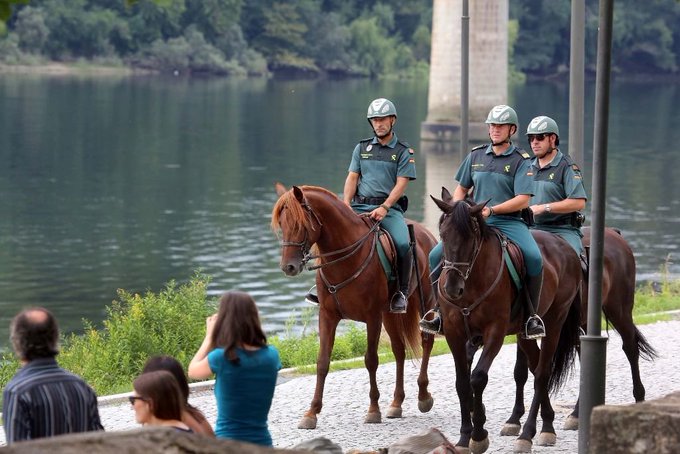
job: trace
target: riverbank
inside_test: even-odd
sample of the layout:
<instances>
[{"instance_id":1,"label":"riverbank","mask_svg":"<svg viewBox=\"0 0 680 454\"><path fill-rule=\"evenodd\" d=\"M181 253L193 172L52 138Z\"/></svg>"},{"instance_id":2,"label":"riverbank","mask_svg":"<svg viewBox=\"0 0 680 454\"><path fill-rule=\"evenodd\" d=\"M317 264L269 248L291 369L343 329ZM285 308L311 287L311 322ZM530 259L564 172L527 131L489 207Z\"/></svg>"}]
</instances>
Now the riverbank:
<instances>
[{"instance_id":1,"label":"riverbank","mask_svg":"<svg viewBox=\"0 0 680 454\"><path fill-rule=\"evenodd\" d=\"M156 74L158 72L121 65L103 65L86 62L65 63L49 62L49 63L30 65L14 65L0 64L0 74L40 75L49 76L90 76L94 77L101 76L121 76L144 75Z\"/></svg>"}]
</instances>

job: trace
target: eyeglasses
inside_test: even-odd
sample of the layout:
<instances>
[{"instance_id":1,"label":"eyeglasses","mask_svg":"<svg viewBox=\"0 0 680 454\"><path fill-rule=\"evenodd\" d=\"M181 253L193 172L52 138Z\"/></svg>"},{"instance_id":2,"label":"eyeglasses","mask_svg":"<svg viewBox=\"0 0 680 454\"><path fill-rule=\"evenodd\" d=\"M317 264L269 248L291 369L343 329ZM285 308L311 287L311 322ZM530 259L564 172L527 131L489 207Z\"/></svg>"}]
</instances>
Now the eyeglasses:
<instances>
[{"instance_id":1,"label":"eyeglasses","mask_svg":"<svg viewBox=\"0 0 680 454\"><path fill-rule=\"evenodd\" d=\"M140 400L145 401L146 399L140 396L129 396L128 398L131 405L134 405L136 400Z\"/></svg>"},{"instance_id":2,"label":"eyeglasses","mask_svg":"<svg viewBox=\"0 0 680 454\"><path fill-rule=\"evenodd\" d=\"M534 135L529 135L527 136L529 144L536 140L540 142L544 140L547 135L548 134L532 134Z\"/></svg>"}]
</instances>

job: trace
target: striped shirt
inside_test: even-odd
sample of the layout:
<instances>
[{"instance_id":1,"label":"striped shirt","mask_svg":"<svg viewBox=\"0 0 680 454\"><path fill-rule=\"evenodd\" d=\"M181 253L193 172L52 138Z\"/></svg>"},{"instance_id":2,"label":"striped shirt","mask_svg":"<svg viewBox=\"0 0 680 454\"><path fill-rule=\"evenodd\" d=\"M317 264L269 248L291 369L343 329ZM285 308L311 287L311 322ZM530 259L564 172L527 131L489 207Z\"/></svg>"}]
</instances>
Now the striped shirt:
<instances>
[{"instance_id":1,"label":"striped shirt","mask_svg":"<svg viewBox=\"0 0 680 454\"><path fill-rule=\"evenodd\" d=\"M79 377L59 367L54 358L42 358L31 361L19 370L7 385L3 392L3 422L7 443L78 432L103 430L100 420L95 392Z\"/></svg>"}]
</instances>

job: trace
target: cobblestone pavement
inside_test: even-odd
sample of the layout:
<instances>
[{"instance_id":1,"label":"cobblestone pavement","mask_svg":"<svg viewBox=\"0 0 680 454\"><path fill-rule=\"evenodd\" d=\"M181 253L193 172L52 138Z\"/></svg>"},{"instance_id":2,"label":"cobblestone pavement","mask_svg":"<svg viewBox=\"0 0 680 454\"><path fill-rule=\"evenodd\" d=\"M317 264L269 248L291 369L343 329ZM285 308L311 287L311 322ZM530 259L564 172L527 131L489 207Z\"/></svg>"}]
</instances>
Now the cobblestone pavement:
<instances>
[{"instance_id":1,"label":"cobblestone pavement","mask_svg":"<svg viewBox=\"0 0 680 454\"><path fill-rule=\"evenodd\" d=\"M315 376L305 376L287 379L283 377L276 389L270 416L270 427L276 448L287 448L305 440L323 436L339 444L346 451L355 448L368 450L385 447L399 438L437 427L454 443L458 438L460 420L458 400L455 392L453 359L450 354L432 358L429 369L430 390L435 400L434 407L429 413L421 414L416 407L418 363L407 363L405 372L406 398L401 419L387 419L384 414L390 402L394 383L394 363L381 365L378 370L378 382L381 393L380 402L384 422L378 424L364 424L363 420L368 406L368 375L365 368L331 373L326 380L323 411L319 414L317 430L297 430L297 425L312 398L315 384ZM640 329L661 356L653 362L641 361L641 372L648 399L658 398L680 389L680 377L676 360L680 355L680 320L640 326ZM506 345L501 350L489 371L489 381L484 394L490 442L489 453L512 453L514 438L498 436L502 424L510 414L514 397L514 384L512 375L516 345ZM606 404L627 404L633 402L630 370L618 334L610 331L607 354ZM578 451L578 431L561 431L561 426L577 397L579 384L579 369L577 365L569 381L552 399L556 413L557 445L553 447L533 446L534 453L574 453ZM126 399L119 397L101 398L100 412L105 430L126 430L139 427L134 420L134 414ZM199 385L192 394L191 402L202 410L211 422L215 421L216 409L211 388ZM525 402L529 405L533 383L530 375L525 391ZM4 434L0 429L0 444L4 444Z\"/></svg>"}]
</instances>

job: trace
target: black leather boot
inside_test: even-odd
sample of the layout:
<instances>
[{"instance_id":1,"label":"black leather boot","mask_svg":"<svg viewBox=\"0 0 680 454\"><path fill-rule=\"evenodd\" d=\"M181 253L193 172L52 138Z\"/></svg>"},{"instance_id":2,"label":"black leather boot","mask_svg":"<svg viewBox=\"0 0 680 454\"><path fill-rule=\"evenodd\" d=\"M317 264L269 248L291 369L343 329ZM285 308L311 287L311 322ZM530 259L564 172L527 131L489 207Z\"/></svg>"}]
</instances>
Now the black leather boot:
<instances>
[{"instance_id":1,"label":"black leather boot","mask_svg":"<svg viewBox=\"0 0 680 454\"><path fill-rule=\"evenodd\" d=\"M406 313L407 309L409 290L409 284L413 263L411 252L409 250L401 261L398 261L398 271L399 291L395 292L391 299L390 303L389 312L399 314Z\"/></svg>"},{"instance_id":2,"label":"black leather boot","mask_svg":"<svg viewBox=\"0 0 680 454\"><path fill-rule=\"evenodd\" d=\"M527 306L531 315L526 322L524 336L527 339L535 339L545 337L545 327L542 320L537 313L538 304L540 300L540 295L543 278L542 273L537 276L527 276L525 281L527 286Z\"/></svg>"}]
</instances>

